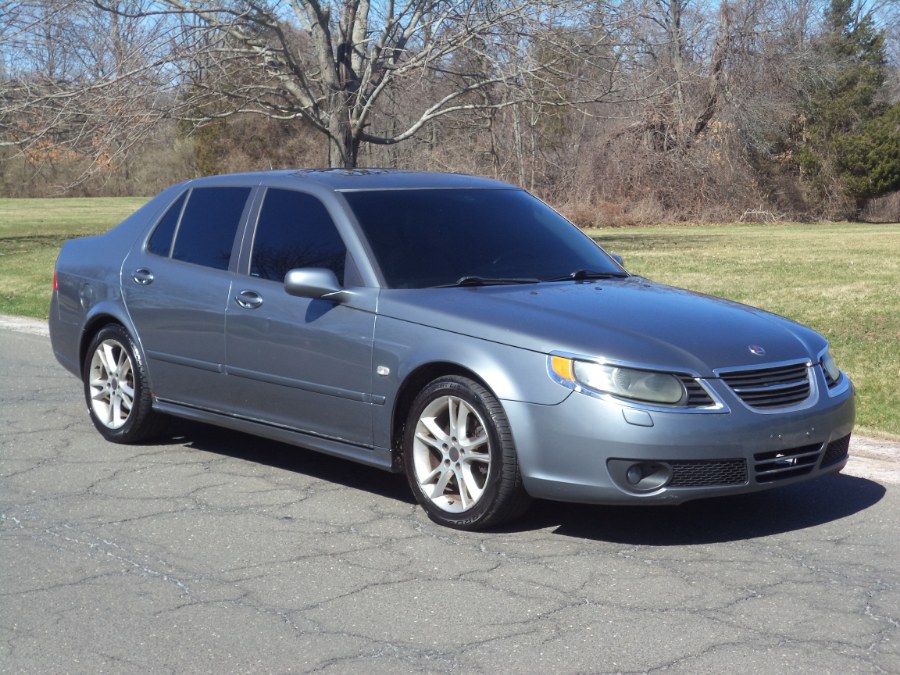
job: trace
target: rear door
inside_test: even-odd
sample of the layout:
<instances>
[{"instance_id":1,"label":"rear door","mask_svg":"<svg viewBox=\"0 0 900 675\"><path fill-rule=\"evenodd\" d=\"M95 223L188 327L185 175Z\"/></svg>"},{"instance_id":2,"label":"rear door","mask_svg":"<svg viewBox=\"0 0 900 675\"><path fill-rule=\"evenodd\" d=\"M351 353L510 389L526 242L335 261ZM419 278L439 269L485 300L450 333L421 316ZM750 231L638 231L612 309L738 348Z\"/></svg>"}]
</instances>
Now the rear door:
<instances>
[{"instance_id":1,"label":"rear door","mask_svg":"<svg viewBox=\"0 0 900 675\"><path fill-rule=\"evenodd\" d=\"M160 399L224 412L229 406L224 378L225 346L225 311L233 278L232 253L237 250L235 236L249 206L252 187L198 187L186 191L168 210L145 243L135 248L125 260L122 273L123 296L148 362L153 393Z\"/></svg>"},{"instance_id":2,"label":"rear door","mask_svg":"<svg viewBox=\"0 0 900 675\"><path fill-rule=\"evenodd\" d=\"M315 196L298 191L269 188L263 198L249 258L249 275L237 275L228 304L226 346L228 381L232 388L236 411L238 415L318 436L364 446L372 444L372 350L375 319L374 309L377 290L355 287L345 302L289 296L282 285L287 270L298 268L324 268L332 270L342 284L354 287L355 265L325 205Z\"/></svg>"}]
</instances>

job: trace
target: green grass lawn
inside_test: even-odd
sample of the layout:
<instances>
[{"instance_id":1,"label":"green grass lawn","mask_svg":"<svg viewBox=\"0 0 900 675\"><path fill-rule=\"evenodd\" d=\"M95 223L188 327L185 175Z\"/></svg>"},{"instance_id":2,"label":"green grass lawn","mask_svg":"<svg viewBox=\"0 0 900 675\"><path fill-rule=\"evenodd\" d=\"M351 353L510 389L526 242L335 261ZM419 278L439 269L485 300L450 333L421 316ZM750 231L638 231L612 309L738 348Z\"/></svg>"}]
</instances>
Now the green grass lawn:
<instances>
[{"instance_id":1,"label":"green grass lawn","mask_svg":"<svg viewBox=\"0 0 900 675\"><path fill-rule=\"evenodd\" d=\"M751 304L788 317L815 328L830 340L838 364L852 376L858 388L858 425L863 432L900 436L900 247L900 226L894 225L841 224L688 226L597 230L588 232L608 250L622 255L629 270L655 280ZM65 239L105 231L147 201L143 198L0 200L0 313L46 318L54 263L59 247Z\"/></svg>"},{"instance_id":2,"label":"green grass lawn","mask_svg":"<svg viewBox=\"0 0 900 675\"><path fill-rule=\"evenodd\" d=\"M0 313L40 318L46 318L51 290L55 260L62 243L68 239L105 231L122 220L146 202L147 198L59 198L55 199L0 199Z\"/></svg>"}]
</instances>

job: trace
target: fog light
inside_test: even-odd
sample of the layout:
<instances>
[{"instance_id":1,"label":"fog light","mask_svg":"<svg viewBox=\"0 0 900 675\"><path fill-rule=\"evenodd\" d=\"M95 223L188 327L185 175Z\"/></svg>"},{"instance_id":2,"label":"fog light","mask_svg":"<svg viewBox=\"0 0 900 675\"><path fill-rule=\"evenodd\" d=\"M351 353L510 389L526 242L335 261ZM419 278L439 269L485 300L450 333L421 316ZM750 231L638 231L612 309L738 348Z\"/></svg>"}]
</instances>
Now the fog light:
<instances>
[{"instance_id":1,"label":"fog light","mask_svg":"<svg viewBox=\"0 0 900 675\"><path fill-rule=\"evenodd\" d=\"M626 479L629 483L633 485L637 485L641 480L644 476L642 469L640 464L635 464L630 467L626 473Z\"/></svg>"},{"instance_id":2,"label":"fog light","mask_svg":"<svg viewBox=\"0 0 900 675\"><path fill-rule=\"evenodd\" d=\"M667 463L655 461L640 461L621 459L610 459L607 464L611 477L622 488L631 492L652 492L663 488L671 481L673 474L672 468Z\"/></svg>"}]
</instances>

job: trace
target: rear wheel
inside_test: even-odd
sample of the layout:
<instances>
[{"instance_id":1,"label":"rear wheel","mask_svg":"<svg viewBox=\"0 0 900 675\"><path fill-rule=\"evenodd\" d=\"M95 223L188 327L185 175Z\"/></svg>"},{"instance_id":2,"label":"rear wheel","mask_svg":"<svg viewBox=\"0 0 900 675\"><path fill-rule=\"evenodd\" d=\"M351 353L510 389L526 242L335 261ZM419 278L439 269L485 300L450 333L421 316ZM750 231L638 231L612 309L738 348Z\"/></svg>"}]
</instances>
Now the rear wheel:
<instances>
[{"instance_id":1,"label":"rear wheel","mask_svg":"<svg viewBox=\"0 0 900 675\"><path fill-rule=\"evenodd\" d=\"M101 329L94 337L87 351L83 367L84 394L91 418L98 431L109 441L120 443L134 443L158 434L161 428L161 422L151 407L151 399L146 386L146 376L144 367L129 333L119 324L111 324Z\"/></svg>"},{"instance_id":2,"label":"rear wheel","mask_svg":"<svg viewBox=\"0 0 900 675\"><path fill-rule=\"evenodd\" d=\"M509 424L499 402L486 388L468 378L449 376L433 381L423 389L413 402L404 433L404 466L409 483L418 501L432 519L443 525L460 529L477 530L507 522L523 513L531 502L523 487Z\"/></svg>"}]
</instances>

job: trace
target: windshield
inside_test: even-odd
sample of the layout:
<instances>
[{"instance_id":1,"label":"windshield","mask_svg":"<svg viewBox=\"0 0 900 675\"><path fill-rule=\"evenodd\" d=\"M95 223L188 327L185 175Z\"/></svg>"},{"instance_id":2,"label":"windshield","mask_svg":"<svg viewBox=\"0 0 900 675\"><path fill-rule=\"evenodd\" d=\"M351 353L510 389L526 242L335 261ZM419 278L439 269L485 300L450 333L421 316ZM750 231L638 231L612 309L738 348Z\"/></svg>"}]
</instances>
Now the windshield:
<instances>
[{"instance_id":1,"label":"windshield","mask_svg":"<svg viewBox=\"0 0 900 675\"><path fill-rule=\"evenodd\" d=\"M589 238L550 208L524 191L516 189L420 189L346 192L342 194L352 208L387 283L391 288L413 288L476 283L522 283L607 275L624 276L622 270Z\"/></svg>"}]
</instances>

